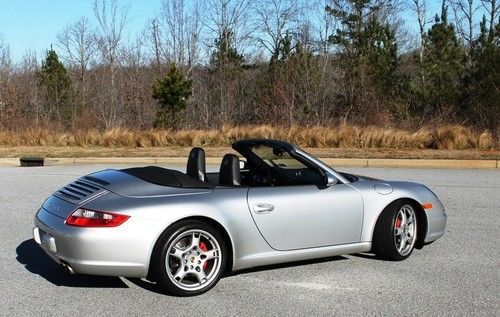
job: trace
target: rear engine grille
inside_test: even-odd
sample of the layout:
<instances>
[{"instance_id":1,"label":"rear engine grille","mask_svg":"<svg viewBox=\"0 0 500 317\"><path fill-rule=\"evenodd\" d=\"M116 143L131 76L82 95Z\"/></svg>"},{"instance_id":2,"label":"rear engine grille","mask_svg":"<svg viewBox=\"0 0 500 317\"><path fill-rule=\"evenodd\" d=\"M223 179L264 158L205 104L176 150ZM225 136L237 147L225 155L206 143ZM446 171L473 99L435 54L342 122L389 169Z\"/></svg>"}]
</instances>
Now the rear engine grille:
<instances>
[{"instance_id":1,"label":"rear engine grille","mask_svg":"<svg viewBox=\"0 0 500 317\"><path fill-rule=\"evenodd\" d=\"M100 188L91 184L84 182L80 180L76 180L76 181L65 186L56 192L58 194L63 198L68 199L75 201L81 201L92 196L98 191L100 190Z\"/></svg>"}]
</instances>

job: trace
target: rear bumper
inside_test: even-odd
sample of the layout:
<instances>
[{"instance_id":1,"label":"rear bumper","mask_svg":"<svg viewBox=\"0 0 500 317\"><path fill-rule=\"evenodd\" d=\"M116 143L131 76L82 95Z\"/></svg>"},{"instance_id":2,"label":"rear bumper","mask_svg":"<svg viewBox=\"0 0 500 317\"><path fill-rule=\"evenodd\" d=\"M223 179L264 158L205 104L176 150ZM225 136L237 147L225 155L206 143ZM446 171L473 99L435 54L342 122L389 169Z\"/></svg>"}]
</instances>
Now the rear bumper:
<instances>
[{"instance_id":1,"label":"rear bumper","mask_svg":"<svg viewBox=\"0 0 500 317\"><path fill-rule=\"evenodd\" d=\"M41 208L35 218L34 239L47 254L57 263L69 265L76 273L111 276L146 277L148 270L152 246L147 234L143 236L134 232L130 227L148 227L140 220L128 221L118 228L79 228L66 225L65 220Z\"/></svg>"}]
</instances>

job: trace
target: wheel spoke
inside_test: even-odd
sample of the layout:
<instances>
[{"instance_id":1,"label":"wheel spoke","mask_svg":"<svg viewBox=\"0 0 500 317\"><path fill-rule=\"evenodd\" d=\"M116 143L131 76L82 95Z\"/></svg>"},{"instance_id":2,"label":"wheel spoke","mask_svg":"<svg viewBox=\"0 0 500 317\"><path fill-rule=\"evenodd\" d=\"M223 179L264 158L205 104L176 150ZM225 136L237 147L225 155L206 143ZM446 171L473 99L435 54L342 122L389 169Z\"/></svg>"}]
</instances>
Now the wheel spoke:
<instances>
[{"instance_id":1,"label":"wheel spoke","mask_svg":"<svg viewBox=\"0 0 500 317\"><path fill-rule=\"evenodd\" d=\"M205 261L208 261L219 257L219 253L217 249L213 249L202 253L206 256Z\"/></svg>"},{"instance_id":2,"label":"wheel spoke","mask_svg":"<svg viewBox=\"0 0 500 317\"><path fill-rule=\"evenodd\" d=\"M409 216L408 216L406 225L409 226L414 223L414 215L411 213L409 213Z\"/></svg>"},{"instance_id":3,"label":"wheel spoke","mask_svg":"<svg viewBox=\"0 0 500 317\"><path fill-rule=\"evenodd\" d=\"M182 261L183 257L183 251L182 251L176 247L175 246L170 250L170 252L171 250L170 255ZM175 252L172 252L173 251Z\"/></svg>"},{"instance_id":4,"label":"wheel spoke","mask_svg":"<svg viewBox=\"0 0 500 317\"><path fill-rule=\"evenodd\" d=\"M400 226L399 228L395 228L394 232L395 236L401 236L403 234L403 230Z\"/></svg>"},{"instance_id":5,"label":"wheel spoke","mask_svg":"<svg viewBox=\"0 0 500 317\"><path fill-rule=\"evenodd\" d=\"M400 212L401 218L401 227L402 227L406 226L407 220L406 210L404 209L403 208Z\"/></svg>"},{"instance_id":6,"label":"wheel spoke","mask_svg":"<svg viewBox=\"0 0 500 317\"><path fill-rule=\"evenodd\" d=\"M177 272L174 276L174 279L179 282L181 282L188 273L188 272L184 270L184 266L181 266Z\"/></svg>"},{"instance_id":7,"label":"wheel spoke","mask_svg":"<svg viewBox=\"0 0 500 317\"><path fill-rule=\"evenodd\" d=\"M192 233L192 236L190 248L198 248L200 243L200 234L196 232Z\"/></svg>"},{"instance_id":8,"label":"wheel spoke","mask_svg":"<svg viewBox=\"0 0 500 317\"><path fill-rule=\"evenodd\" d=\"M412 235L408 237L407 238L406 240L409 245L411 245L413 242L414 237Z\"/></svg>"},{"instance_id":9,"label":"wheel spoke","mask_svg":"<svg viewBox=\"0 0 500 317\"><path fill-rule=\"evenodd\" d=\"M406 237L403 235L401 235L400 240L400 244L398 249L400 253L403 251L406 245Z\"/></svg>"},{"instance_id":10,"label":"wheel spoke","mask_svg":"<svg viewBox=\"0 0 500 317\"><path fill-rule=\"evenodd\" d=\"M199 269L201 270L199 272L195 272L195 275L198 280L199 283L202 284L206 282L207 280L206 274L205 273L203 269Z\"/></svg>"}]
</instances>

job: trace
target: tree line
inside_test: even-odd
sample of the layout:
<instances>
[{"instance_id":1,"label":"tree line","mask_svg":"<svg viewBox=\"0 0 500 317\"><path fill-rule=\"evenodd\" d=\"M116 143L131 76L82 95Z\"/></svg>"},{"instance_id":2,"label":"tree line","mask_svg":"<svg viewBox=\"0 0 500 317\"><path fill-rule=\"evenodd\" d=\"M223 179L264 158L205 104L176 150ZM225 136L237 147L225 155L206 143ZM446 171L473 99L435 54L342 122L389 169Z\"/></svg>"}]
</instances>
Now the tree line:
<instances>
[{"instance_id":1,"label":"tree line","mask_svg":"<svg viewBox=\"0 0 500 317\"><path fill-rule=\"evenodd\" d=\"M151 19L137 37L129 39L127 25L132 12L116 0L95 0L93 7L95 23L84 17L66 26L43 57L29 50L18 63L13 63L8 44L0 39L0 126L4 129L47 127L62 130L125 127L134 129L165 128L218 128L224 125L267 124L289 126L336 125L344 123L397 126L414 129L428 124L458 123L499 132L500 105L500 39L499 5L496 0L442 0L439 12L429 12L430 0L211 0L203 1L161 0L158 16ZM418 25L418 35L409 31L410 24Z\"/></svg>"}]
</instances>

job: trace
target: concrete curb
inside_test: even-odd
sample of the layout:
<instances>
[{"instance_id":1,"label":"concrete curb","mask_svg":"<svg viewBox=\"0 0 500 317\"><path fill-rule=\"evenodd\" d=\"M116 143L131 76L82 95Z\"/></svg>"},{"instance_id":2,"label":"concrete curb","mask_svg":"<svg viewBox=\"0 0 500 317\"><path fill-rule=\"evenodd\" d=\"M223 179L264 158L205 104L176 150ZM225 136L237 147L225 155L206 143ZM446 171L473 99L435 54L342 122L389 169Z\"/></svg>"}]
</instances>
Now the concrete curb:
<instances>
[{"instance_id":1,"label":"concrete curb","mask_svg":"<svg viewBox=\"0 0 500 317\"><path fill-rule=\"evenodd\" d=\"M462 160L440 159L370 159L348 158L321 158L326 164L337 167L380 167L403 168L458 168L462 169L466 168L475 169L496 169L500 167L499 160ZM83 164L136 164L140 165L157 164L163 165L170 164L186 164L188 158L180 157L163 157L159 158L153 157L84 157L82 158L45 158L45 165L49 166L60 165ZM0 158L0 167L12 167L20 165L19 158ZM220 164L222 158L208 157L206 159L207 164Z\"/></svg>"},{"instance_id":2,"label":"concrete curb","mask_svg":"<svg viewBox=\"0 0 500 317\"><path fill-rule=\"evenodd\" d=\"M19 158L0 158L0 166L5 167L20 166L20 162Z\"/></svg>"}]
</instances>

